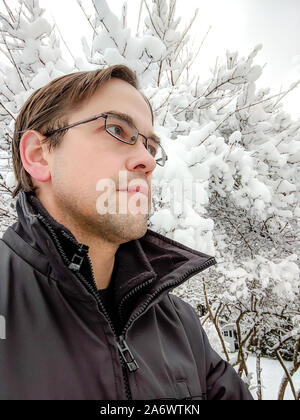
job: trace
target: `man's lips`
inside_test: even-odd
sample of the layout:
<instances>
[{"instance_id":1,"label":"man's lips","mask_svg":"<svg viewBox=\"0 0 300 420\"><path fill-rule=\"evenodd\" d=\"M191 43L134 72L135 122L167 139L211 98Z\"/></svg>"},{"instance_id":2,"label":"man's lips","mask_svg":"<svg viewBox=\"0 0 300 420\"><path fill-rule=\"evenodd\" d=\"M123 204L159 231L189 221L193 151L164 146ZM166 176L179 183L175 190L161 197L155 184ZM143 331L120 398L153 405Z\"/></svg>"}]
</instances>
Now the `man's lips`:
<instances>
[{"instance_id":1,"label":"man's lips","mask_svg":"<svg viewBox=\"0 0 300 420\"><path fill-rule=\"evenodd\" d=\"M129 186L126 188L118 189L118 191L128 192L133 193L139 193L143 194L148 197L149 195L149 188L143 185L135 185L133 186Z\"/></svg>"}]
</instances>

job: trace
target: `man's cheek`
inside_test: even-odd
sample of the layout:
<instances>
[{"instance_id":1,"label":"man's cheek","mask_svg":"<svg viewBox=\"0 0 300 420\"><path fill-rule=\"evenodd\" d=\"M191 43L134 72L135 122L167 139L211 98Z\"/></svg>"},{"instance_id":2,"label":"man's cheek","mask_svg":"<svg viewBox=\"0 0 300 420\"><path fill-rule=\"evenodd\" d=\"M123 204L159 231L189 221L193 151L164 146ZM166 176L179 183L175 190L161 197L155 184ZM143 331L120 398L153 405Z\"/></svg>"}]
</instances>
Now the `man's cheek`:
<instances>
[{"instance_id":1,"label":"man's cheek","mask_svg":"<svg viewBox=\"0 0 300 420\"><path fill-rule=\"evenodd\" d=\"M102 193L98 197L96 201L96 207L97 213L101 215L108 214L116 214L116 185L114 181L110 179L100 179L96 185L96 191L100 191Z\"/></svg>"}]
</instances>

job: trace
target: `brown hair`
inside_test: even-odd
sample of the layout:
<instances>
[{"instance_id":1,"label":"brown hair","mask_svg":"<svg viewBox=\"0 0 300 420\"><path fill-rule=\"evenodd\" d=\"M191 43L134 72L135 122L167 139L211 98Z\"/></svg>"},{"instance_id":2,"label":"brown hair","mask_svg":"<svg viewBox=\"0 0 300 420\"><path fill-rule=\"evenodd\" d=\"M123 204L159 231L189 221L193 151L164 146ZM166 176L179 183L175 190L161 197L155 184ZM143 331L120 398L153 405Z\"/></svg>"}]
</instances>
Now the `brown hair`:
<instances>
[{"instance_id":1,"label":"brown hair","mask_svg":"<svg viewBox=\"0 0 300 420\"><path fill-rule=\"evenodd\" d=\"M25 169L22 162L20 152L20 141L24 133L29 130L36 130L42 133L60 128L68 124L67 117L68 112L74 109L84 101L90 98L97 89L113 77L126 81L139 91L136 75L131 69L123 65L116 65L107 68L93 71L85 71L68 74L55 79L43 87L34 92L25 103L20 111L16 120L12 145L12 150L13 168L17 184L11 196L15 198L20 191L34 191L38 188L33 185L31 176ZM63 139L64 131L45 138L43 141L47 146L49 151L59 146ZM150 108L153 122L153 112L149 100L140 92Z\"/></svg>"}]
</instances>

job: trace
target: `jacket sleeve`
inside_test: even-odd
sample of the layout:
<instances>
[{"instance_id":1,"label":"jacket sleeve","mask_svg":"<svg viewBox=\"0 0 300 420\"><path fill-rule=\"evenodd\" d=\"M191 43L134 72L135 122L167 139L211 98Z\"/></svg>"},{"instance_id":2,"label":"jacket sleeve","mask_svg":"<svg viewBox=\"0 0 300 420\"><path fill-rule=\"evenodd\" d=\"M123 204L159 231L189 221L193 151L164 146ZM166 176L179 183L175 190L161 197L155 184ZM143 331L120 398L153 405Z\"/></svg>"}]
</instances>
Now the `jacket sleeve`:
<instances>
[{"instance_id":1,"label":"jacket sleeve","mask_svg":"<svg viewBox=\"0 0 300 420\"><path fill-rule=\"evenodd\" d=\"M206 372L206 392L208 400L253 400L252 394L231 365L220 357L212 348L205 332L201 324L197 313L191 305L174 295L169 295L185 329L187 335L192 349L199 367L198 372Z\"/></svg>"}]
</instances>

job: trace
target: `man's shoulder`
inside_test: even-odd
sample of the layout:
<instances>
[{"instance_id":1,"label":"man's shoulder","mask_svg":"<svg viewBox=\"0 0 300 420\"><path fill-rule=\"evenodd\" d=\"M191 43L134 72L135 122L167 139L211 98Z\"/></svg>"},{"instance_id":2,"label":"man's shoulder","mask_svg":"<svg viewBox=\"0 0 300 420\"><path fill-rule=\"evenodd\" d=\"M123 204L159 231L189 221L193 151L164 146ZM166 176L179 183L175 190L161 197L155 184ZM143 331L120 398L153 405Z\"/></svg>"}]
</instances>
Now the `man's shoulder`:
<instances>
[{"instance_id":1,"label":"man's shoulder","mask_svg":"<svg viewBox=\"0 0 300 420\"><path fill-rule=\"evenodd\" d=\"M14 225L10 226L9 226L0 239L0 258L1 266L6 263L5 262L11 261L15 259L21 259L17 251L16 243L21 241L22 240L17 234L14 229Z\"/></svg>"},{"instance_id":2,"label":"man's shoulder","mask_svg":"<svg viewBox=\"0 0 300 420\"><path fill-rule=\"evenodd\" d=\"M33 278L37 279L37 276L33 276L34 271L39 273L39 277L45 277L47 272L47 267L43 268L43 270L39 269L43 262L41 255L28 244L25 245L23 240L10 226L0 240L0 293L4 294L4 291L12 290L16 291L15 287L16 281L19 288L23 287L29 290L33 283L27 280ZM29 247L30 252L27 251Z\"/></svg>"},{"instance_id":3,"label":"man's shoulder","mask_svg":"<svg viewBox=\"0 0 300 420\"><path fill-rule=\"evenodd\" d=\"M186 330L194 331L198 330L202 336L203 330L199 317L196 311L191 304L176 295L172 293L168 293L166 297L176 312L181 322Z\"/></svg>"},{"instance_id":4,"label":"man's shoulder","mask_svg":"<svg viewBox=\"0 0 300 420\"><path fill-rule=\"evenodd\" d=\"M14 251L8 244L6 240L7 236L11 235L10 234L10 231L12 227L8 227L6 231L4 232L0 238L0 261L3 261L5 258L7 254L11 254L15 252Z\"/></svg>"},{"instance_id":5,"label":"man's shoulder","mask_svg":"<svg viewBox=\"0 0 300 420\"><path fill-rule=\"evenodd\" d=\"M10 279L12 274L18 269L18 271L22 272L22 262L25 263L15 250L13 244L6 240L7 236L3 235L0 239L0 271L1 285L5 280L7 281ZM4 234L10 234L7 230Z\"/></svg>"},{"instance_id":6,"label":"man's shoulder","mask_svg":"<svg viewBox=\"0 0 300 420\"><path fill-rule=\"evenodd\" d=\"M192 305L185 300L172 293L168 293L168 297L173 305L177 311L181 312L185 312L190 316L195 317L199 320L198 316L195 310Z\"/></svg>"}]
</instances>

